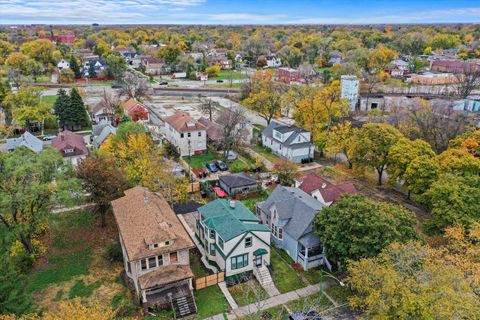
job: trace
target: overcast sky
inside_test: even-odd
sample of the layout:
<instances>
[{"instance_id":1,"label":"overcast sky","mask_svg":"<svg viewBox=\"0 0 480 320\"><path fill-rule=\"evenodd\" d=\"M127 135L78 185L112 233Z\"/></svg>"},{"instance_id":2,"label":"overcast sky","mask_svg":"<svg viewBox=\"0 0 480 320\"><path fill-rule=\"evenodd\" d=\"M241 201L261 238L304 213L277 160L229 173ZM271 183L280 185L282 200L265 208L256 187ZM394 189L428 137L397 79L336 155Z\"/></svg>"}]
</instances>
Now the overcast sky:
<instances>
[{"instance_id":1,"label":"overcast sky","mask_svg":"<svg viewBox=\"0 0 480 320\"><path fill-rule=\"evenodd\" d=\"M57 0L53 1L41 0L34 1L16 0L0 0L0 24L26 24L35 23L58 24L170 24L354 24L391 23L480 22L480 0L408 0L404 1L392 0L357 0L353 1L339 0L274 0L232 0L228 1L210 0Z\"/></svg>"}]
</instances>

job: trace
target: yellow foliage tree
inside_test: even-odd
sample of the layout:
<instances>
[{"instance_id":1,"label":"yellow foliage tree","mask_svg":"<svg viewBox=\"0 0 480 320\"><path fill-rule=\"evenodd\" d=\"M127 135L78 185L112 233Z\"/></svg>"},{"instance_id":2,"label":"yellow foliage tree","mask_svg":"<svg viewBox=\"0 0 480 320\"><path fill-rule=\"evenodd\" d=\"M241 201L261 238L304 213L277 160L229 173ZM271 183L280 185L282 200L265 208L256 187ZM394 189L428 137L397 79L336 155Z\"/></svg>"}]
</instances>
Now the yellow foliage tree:
<instances>
[{"instance_id":1,"label":"yellow foliage tree","mask_svg":"<svg viewBox=\"0 0 480 320\"><path fill-rule=\"evenodd\" d=\"M298 124L312 133L313 142L323 151L327 140L327 136L335 125L341 121L348 114L349 108L349 100L340 97L340 82L335 79L330 85L314 89L300 100L294 113L294 117Z\"/></svg>"},{"instance_id":2,"label":"yellow foliage tree","mask_svg":"<svg viewBox=\"0 0 480 320\"><path fill-rule=\"evenodd\" d=\"M80 298L74 298L76 299L64 301L60 303L59 308L56 312L50 312L46 313L43 317L44 320L93 320L91 319L100 320L108 320L113 319L113 311L106 308L99 303L97 303L90 305L83 305Z\"/></svg>"}]
</instances>

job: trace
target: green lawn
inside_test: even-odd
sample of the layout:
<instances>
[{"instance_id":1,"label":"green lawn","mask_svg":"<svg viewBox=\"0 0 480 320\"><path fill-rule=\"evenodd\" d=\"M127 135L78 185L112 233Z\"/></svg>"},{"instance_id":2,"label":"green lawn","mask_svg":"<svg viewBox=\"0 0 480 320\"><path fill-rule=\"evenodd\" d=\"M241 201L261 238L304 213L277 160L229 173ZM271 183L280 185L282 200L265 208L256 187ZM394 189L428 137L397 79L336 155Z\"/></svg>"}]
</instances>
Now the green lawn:
<instances>
[{"instance_id":1,"label":"green lawn","mask_svg":"<svg viewBox=\"0 0 480 320\"><path fill-rule=\"evenodd\" d=\"M336 301L341 304L346 303L348 302L348 298L352 295L352 292L348 286L343 286L336 285L338 286L333 286L326 289L325 290L325 291L330 297Z\"/></svg>"},{"instance_id":2,"label":"green lawn","mask_svg":"<svg viewBox=\"0 0 480 320\"><path fill-rule=\"evenodd\" d=\"M255 279L250 280L250 281L232 286L228 288L232 296L239 306L242 306L257 302L268 298L268 294Z\"/></svg>"},{"instance_id":3,"label":"green lawn","mask_svg":"<svg viewBox=\"0 0 480 320\"><path fill-rule=\"evenodd\" d=\"M47 257L48 261L47 267L37 272L30 275L27 290L33 292L47 288L49 285L59 283L70 280L76 276L89 274L89 268L92 258L92 249L80 242L70 236L73 229L82 230L85 232L89 229L95 218L94 214L89 211L81 211L60 216L54 216L51 220L51 225L53 236L52 247L53 245L53 252L58 252Z\"/></svg>"},{"instance_id":4,"label":"green lawn","mask_svg":"<svg viewBox=\"0 0 480 320\"><path fill-rule=\"evenodd\" d=\"M273 271L273 280L278 290L282 293L288 292L294 290L304 287L304 283L293 269L289 265L280 255L277 249L271 248L271 263Z\"/></svg>"},{"instance_id":5,"label":"green lawn","mask_svg":"<svg viewBox=\"0 0 480 320\"><path fill-rule=\"evenodd\" d=\"M218 285L214 285L203 289L197 290L194 293L197 306L197 315L196 319L204 319L212 316L218 314L228 311L228 303L222 293Z\"/></svg>"},{"instance_id":6,"label":"green lawn","mask_svg":"<svg viewBox=\"0 0 480 320\"><path fill-rule=\"evenodd\" d=\"M269 315L272 317L267 319L275 320L288 319L288 314L285 307L286 307L292 312L300 312L302 311L307 312L313 310L319 312L327 309L333 307L330 301L325 297L323 297L318 294L315 294L310 296L301 298L291 301L284 305L280 305L266 310L260 313L260 315Z\"/></svg>"},{"instance_id":7,"label":"green lawn","mask_svg":"<svg viewBox=\"0 0 480 320\"><path fill-rule=\"evenodd\" d=\"M295 300L288 303L285 305L293 312L302 312L300 311L307 312L313 310L319 312L334 306L323 294L317 293L312 295Z\"/></svg>"},{"instance_id":8,"label":"green lawn","mask_svg":"<svg viewBox=\"0 0 480 320\"><path fill-rule=\"evenodd\" d=\"M276 162L276 161L280 160L280 158L274 154L270 151L269 151L262 146L256 146L252 149L256 152L263 156L268 160L272 162Z\"/></svg>"},{"instance_id":9,"label":"green lawn","mask_svg":"<svg viewBox=\"0 0 480 320\"><path fill-rule=\"evenodd\" d=\"M245 74L244 74L239 71L231 70L222 70L219 76L215 77L209 78L209 80L224 80L225 82L229 82L227 81L231 79L237 80L235 79L242 79L246 78Z\"/></svg>"},{"instance_id":10,"label":"green lawn","mask_svg":"<svg viewBox=\"0 0 480 320\"><path fill-rule=\"evenodd\" d=\"M204 153L206 154L191 155L191 168L205 168L205 164L210 161L219 159L223 159L223 155L216 153ZM230 172L240 172L249 170L253 164L249 160L242 156L238 156L236 160L232 161L222 160L228 165ZM189 157L187 156L182 157L188 164L189 162Z\"/></svg>"},{"instance_id":11,"label":"green lawn","mask_svg":"<svg viewBox=\"0 0 480 320\"><path fill-rule=\"evenodd\" d=\"M44 95L46 96L41 96L41 101L46 102L53 105L57 99L57 96L55 95Z\"/></svg>"},{"instance_id":12,"label":"green lawn","mask_svg":"<svg viewBox=\"0 0 480 320\"><path fill-rule=\"evenodd\" d=\"M188 164L190 160L191 162L191 167L194 168L205 168L205 164L208 162L219 158L220 157L216 154L210 153L206 153L204 154L192 155L191 157L187 156L182 157Z\"/></svg>"},{"instance_id":13,"label":"green lawn","mask_svg":"<svg viewBox=\"0 0 480 320\"><path fill-rule=\"evenodd\" d=\"M255 209L256 203L263 201L264 201L268 198L268 194L269 195L267 191L263 191L265 192L261 192L257 197L250 198L247 198L240 200L250 211L255 212Z\"/></svg>"},{"instance_id":14,"label":"green lawn","mask_svg":"<svg viewBox=\"0 0 480 320\"><path fill-rule=\"evenodd\" d=\"M123 269L123 262L109 262L102 256L106 243L113 241L117 235L114 226L114 222L111 216L107 217L107 228L100 228L98 216L87 209L60 214L52 215L49 220L49 235L44 244L48 246L48 252L39 262L38 266L27 275L25 286L28 295L32 298L33 306L39 310L54 310L61 301L79 297L87 303L101 299L125 311L125 315L136 312L137 308L134 304L130 293L119 278L119 276Z\"/></svg>"},{"instance_id":15,"label":"green lawn","mask_svg":"<svg viewBox=\"0 0 480 320\"><path fill-rule=\"evenodd\" d=\"M201 260L201 256L200 252L196 249L192 250L190 250L190 266L195 277L196 278L204 277L205 276L211 274L210 270L207 269L203 264Z\"/></svg>"}]
</instances>

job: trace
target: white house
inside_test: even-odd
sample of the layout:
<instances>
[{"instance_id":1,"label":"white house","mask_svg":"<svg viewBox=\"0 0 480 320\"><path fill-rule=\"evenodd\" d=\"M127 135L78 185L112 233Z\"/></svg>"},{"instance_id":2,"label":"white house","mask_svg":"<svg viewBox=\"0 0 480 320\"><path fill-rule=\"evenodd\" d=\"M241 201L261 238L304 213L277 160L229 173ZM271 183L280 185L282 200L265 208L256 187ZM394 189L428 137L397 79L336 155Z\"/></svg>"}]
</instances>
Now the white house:
<instances>
[{"instance_id":1,"label":"white house","mask_svg":"<svg viewBox=\"0 0 480 320\"><path fill-rule=\"evenodd\" d=\"M195 233L205 249L208 260L214 261L219 268L224 271L227 279L250 273L256 268L267 267L270 263L270 230L267 225L261 223L260 219L257 217L239 201L222 199L217 199L199 208L195 214L196 220Z\"/></svg>"},{"instance_id":2,"label":"white house","mask_svg":"<svg viewBox=\"0 0 480 320\"><path fill-rule=\"evenodd\" d=\"M71 67L70 66L69 62L62 58L57 64L57 68L61 70L63 69L67 69Z\"/></svg>"},{"instance_id":3,"label":"white house","mask_svg":"<svg viewBox=\"0 0 480 320\"><path fill-rule=\"evenodd\" d=\"M165 138L177 148L181 156L205 153L207 149L207 142L206 127L186 113L178 111L176 113L168 117L164 118L165 123L164 132Z\"/></svg>"},{"instance_id":4,"label":"white house","mask_svg":"<svg viewBox=\"0 0 480 320\"><path fill-rule=\"evenodd\" d=\"M270 125L265 128L262 132L262 146L272 149L272 152L293 162L301 162L304 160L313 158L314 154L314 146L311 142L311 133L299 127L285 125L275 121L271 121Z\"/></svg>"},{"instance_id":5,"label":"white house","mask_svg":"<svg viewBox=\"0 0 480 320\"><path fill-rule=\"evenodd\" d=\"M359 81L357 77L352 75L342 75L341 78L341 92L340 97L343 98L348 99L350 103L350 111L355 111L358 99L359 91Z\"/></svg>"},{"instance_id":6,"label":"white house","mask_svg":"<svg viewBox=\"0 0 480 320\"><path fill-rule=\"evenodd\" d=\"M266 56L267 66L269 68L276 68L281 67L282 63L281 64L281 59L276 56L276 55L273 54L271 55Z\"/></svg>"},{"instance_id":7,"label":"white house","mask_svg":"<svg viewBox=\"0 0 480 320\"><path fill-rule=\"evenodd\" d=\"M129 282L135 289L136 295L146 311L151 307L155 306L164 309L175 309L178 318L195 313L196 309L193 294L192 280L194 276L189 264L189 250L194 248L194 244L171 208L161 194L152 192L146 188L138 186L125 191L125 196L112 201L113 212L118 228L126 276Z\"/></svg>"}]
</instances>

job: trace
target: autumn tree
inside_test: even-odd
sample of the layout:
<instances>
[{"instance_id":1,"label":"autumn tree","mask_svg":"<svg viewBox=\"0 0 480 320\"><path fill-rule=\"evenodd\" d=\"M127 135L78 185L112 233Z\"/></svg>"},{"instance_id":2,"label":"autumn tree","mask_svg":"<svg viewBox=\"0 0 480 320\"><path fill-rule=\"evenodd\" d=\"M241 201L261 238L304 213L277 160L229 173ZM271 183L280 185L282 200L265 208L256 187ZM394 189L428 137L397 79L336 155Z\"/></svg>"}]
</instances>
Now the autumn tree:
<instances>
[{"instance_id":1,"label":"autumn tree","mask_svg":"<svg viewBox=\"0 0 480 320\"><path fill-rule=\"evenodd\" d=\"M361 168L371 168L375 169L378 175L378 185L382 185L382 178L388 162L389 161L390 151L393 146L402 136L400 132L390 125L379 123L370 123L363 126L359 131L356 140L352 158L354 165L355 165Z\"/></svg>"},{"instance_id":2,"label":"autumn tree","mask_svg":"<svg viewBox=\"0 0 480 320\"><path fill-rule=\"evenodd\" d=\"M277 180L279 181L279 184L286 186L290 186L294 184L296 174L297 174L298 170L297 165L294 163L290 161L281 159L274 163L274 167L272 173L277 176Z\"/></svg>"},{"instance_id":3,"label":"autumn tree","mask_svg":"<svg viewBox=\"0 0 480 320\"><path fill-rule=\"evenodd\" d=\"M248 108L258 113L260 117L264 118L269 125L274 116L280 115L280 111L282 106L282 94L286 91L284 87L274 81L273 76L273 72L269 70L264 71L258 71L253 75L252 75L250 87L250 92L248 96L243 102Z\"/></svg>"},{"instance_id":4,"label":"autumn tree","mask_svg":"<svg viewBox=\"0 0 480 320\"><path fill-rule=\"evenodd\" d=\"M46 39L38 39L33 41L24 43L21 48L22 53L25 54L46 66L53 61L52 56L55 49L54 44L50 40Z\"/></svg>"},{"instance_id":5,"label":"autumn tree","mask_svg":"<svg viewBox=\"0 0 480 320\"><path fill-rule=\"evenodd\" d=\"M352 160L355 142L355 138L358 133L358 129L352 127L351 122L345 121L344 123L340 123L333 127L330 133L328 134L328 138L326 142L325 150L330 154L335 156L335 158L337 154L342 154L346 158L349 168L351 169L353 165Z\"/></svg>"},{"instance_id":6,"label":"autumn tree","mask_svg":"<svg viewBox=\"0 0 480 320\"><path fill-rule=\"evenodd\" d=\"M106 222L105 215L110 207L110 202L115 199L121 196L126 186L126 183L123 172L120 168L115 165L115 160L96 153L91 155L81 162L77 169L77 177L82 180L86 191L91 194L91 198L98 208L97 210L101 218L101 223L102 227L106 227Z\"/></svg>"},{"instance_id":7,"label":"autumn tree","mask_svg":"<svg viewBox=\"0 0 480 320\"><path fill-rule=\"evenodd\" d=\"M17 71L24 72L25 70L25 66L28 59L29 58L25 55L19 52L13 52L7 57L6 62L5 60L6 65L11 67Z\"/></svg>"},{"instance_id":8,"label":"autumn tree","mask_svg":"<svg viewBox=\"0 0 480 320\"><path fill-rule=\"evenodd\" d=\"M351 307L361 310L367 318L378 319L450 319L455 318L476 319L480 313L480 300L470 284L465 278L463 272L454 266L443 261L433 261L429 258L432 254L431 249L417 242L408 242L404 244L393 243L382 251L378 257L363 259L349 263L348 269L349 277L345 280L355 289L355 295L349 301Z\"/></svg>"},{"instance_id":9,"label":"autumn tree","mask_svg":"<svg viewBox=\"0 0 480 320\"><path fill-rule=\"evenodd\" d=\"M437 180L433 182L428 190L424 195L424 201L430 210L432 218L427 225L427 229L433 232L437 232L455 224L471 225L475 221L480 221L480 176L472 176L462 177L449 174L445 174L440 176Z\"/></svg>"},{"instance_id":10,"label":"autumn tree","mask_svg":"<svg viewBox=\"0 0 480 320\"><path fill-rule=\"evenodd\" d=\"M439 169L435 159L427 155L423 155L415 158L408 164L405 171L403 175L403 179L408 192L416 195L421 196L428 190L434 181L438 178L439 174ZM422 202L421 198L417 199Z\"/></svg>"},{"instance_id":11,"label":"autumn tree","mask_svg":"<svg viewBox=\"0 0 480 320\"><path fill-rule=\"evenodd\" d=\"M452 174L462 176L480 176L480 158L476 157L470 153L466 149L460 148L458 149L454 148L450 148L438 155L435 159L439 166L440 171L444 174Z\"/></svg>"},{"instance_id":12,"label":"autumn tree","mask_svg":"<svg viewBox=\"0 0 480 320\"><path fill-rule=\"evenodd\" d=\"M12 114L14 119L25 128L30 129L31 122L39 122L41 127L42 135L43 133L44 122L55 117L51 112L51 106L47 103L41 101L41 90L29 87L22 87L15 93L10 91L5 98L3 104Z\"/></svg>"},{"instance_id":13,"label":"autumn tree","mask_svg":"<svg viewBox=\"0 0 480 320\"><path fill-rule=\"evenodd\" d=\"M56 149L48 148L37 154L25 148L20 148L11 153L0 153L0 203L0 221L7 233L17 241L30 256L32 260L40 254L41 246L40 237L46 229L46 221L50 208L54 204L71 204L75 200L80 200L80 196L77 182L73 177L69 166L65 165L61 155Z\"/></svg>"},{"instance_id":14,"label":"autumn tree","mask_svg":"<svg viewBox=\"0 0 480 320\"><path fill-rule=\"evenodd\" d=\"M480 157L480 129L475 131L471 131L458 136L454 139L449 141L449 148L459 148L467 150L471 154L477 157Z\"/></svg>"},{"instance_id":15,"label":"autumn tree","mask_svg":"<svg viewBox=\"0 0 480 320\"><path fill-rule=\"evenodd\" d=\"M145 129L141 124L133 122L128 122L119 126L117 130L117 134L109 137L100 147L100 153L114 158L117 166L124 170L126 179L130 185L141 185L154 190L158 184L157 178L157 174L162 171L162 157L161 150L156 147L152 138L146 133Z\"/></svg>"},{"instance_id":16,"label":"autumn tree","mask_svg":"<svg viewBox=\"0 0 480 320\"><path fill-rule=\"evenodd\" d=\"M14 49L13 45L6 41L2 40L0 40L0 64L3 64L10 53L12 53Z\"/></svg>"},{"instance_id":17,"label":"autumn tree","mask_svg":"<svg viewBox=\"0 0 480 320\"><path fill-rule=\"evenodd\" d=\"M335 124L342 122L345 117L348 113L349 107L349 101L340 97L340 81L333 81L330 85L308 90L304 98L299 101L294 113L294 118L299 125L312 133L312 139L314 144L322 150L324 149L328 136Z\"/></svg>"},{"instance_id":18,"label":"autumn tree","mask_svg":"<svg viewBox=\"0 0 480 320\"><path fill-rule=\"evenodd\" d=\"M387 169L389 176L389 180L392 184L396 181L403 181L405 184L405 174L408 167L415 158L422 157L432 158L436 155L429 144L423 140L419 139L413 141L406 138L400 138L390 149L388 158Z\"/></svg>"},{"instance_id":19,"label":"autumn tree","mask_svg":"<svg viewBox=\"0 0 480 320\"><path fill-rule=\"evenodd\" d=\"M331 206L322 209L316 216L314 220L314 229L324 245L327 258L343 264L349 260L357 260L361 258L373 257L389 244L396 241L405 241L409 239L415 239L419 237L415 230L417 221L413 212L407 210L400 206L384 202L377 202L360 195L344 195Z\"/></svg>"}]
</instances>

